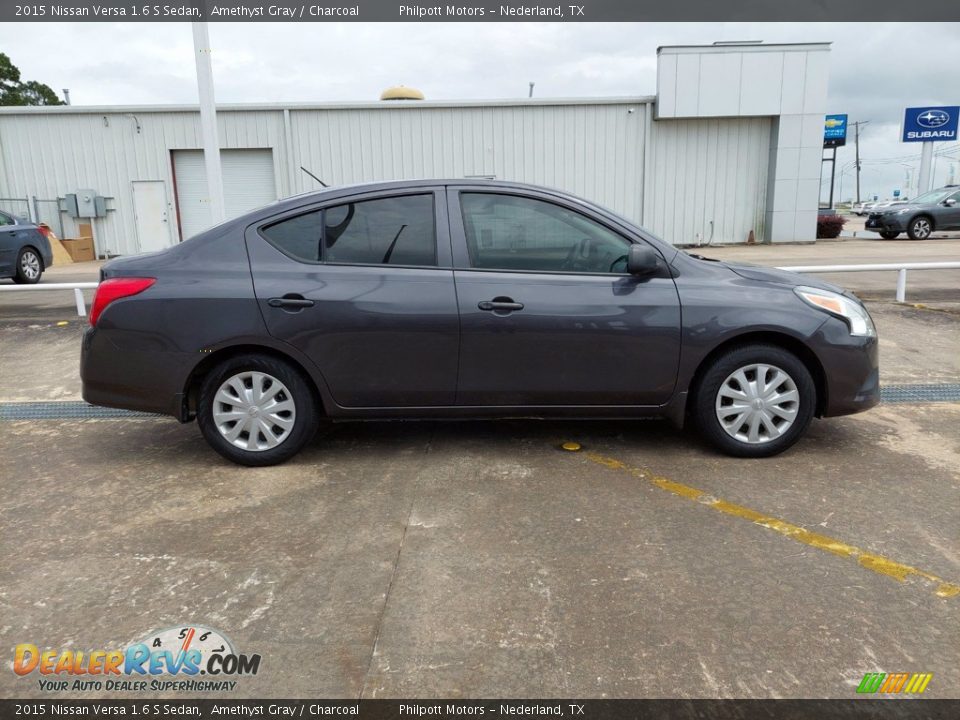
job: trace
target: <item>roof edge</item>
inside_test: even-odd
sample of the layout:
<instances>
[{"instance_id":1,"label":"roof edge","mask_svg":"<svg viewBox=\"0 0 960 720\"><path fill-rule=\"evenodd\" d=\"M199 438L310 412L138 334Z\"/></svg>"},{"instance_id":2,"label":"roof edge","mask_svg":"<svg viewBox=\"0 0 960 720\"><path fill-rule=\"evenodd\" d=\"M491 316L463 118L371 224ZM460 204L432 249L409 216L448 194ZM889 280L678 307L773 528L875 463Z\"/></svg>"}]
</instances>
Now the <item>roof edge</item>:
<instances>
[{"instance_id":1,"label":"roof edge","mask_svg":"<svg viewBox=\"0 0 960 720\"><path fill-rule=\"evenodd\" d=\"M235 103L217 104L217 112L310 111L337 110L405 110L422 108L433 109L473 107L500 107L640 104L655 103L656 96L615 96L611 97L595 97L516 99L451 101L407 101L387 102L383 101L304 103ZM42 106L10 106L0 107L0 115L35 115L106 114L139 113L199 113L199 104L158 104L154 105L102 105L84 106L80 105Z\"/></svg>"}]
</instances>

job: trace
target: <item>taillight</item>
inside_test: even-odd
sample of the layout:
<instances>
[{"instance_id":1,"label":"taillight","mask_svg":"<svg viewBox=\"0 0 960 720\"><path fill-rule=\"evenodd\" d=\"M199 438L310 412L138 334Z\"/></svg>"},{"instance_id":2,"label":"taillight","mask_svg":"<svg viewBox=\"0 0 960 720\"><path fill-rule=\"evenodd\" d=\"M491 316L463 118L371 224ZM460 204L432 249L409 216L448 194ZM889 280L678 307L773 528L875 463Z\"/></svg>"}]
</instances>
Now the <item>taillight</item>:
<instances>
[{"instance_id":1,"label":"taillight","mask_svg":"<svg viewBox=\"0 0 960 720\"><path fill-rule=\"evenodd\" d=\"M51 240L52 232L50 227L44 223L40 223L37 227L40 232L48 241Z\"/></svg>"},{"instance_id":2,"label":"taillight","mask_svg":"<svg viewBox=\"0 0 960 720\"><path fill-rule=\"evenodd\" d=\"M96 291L89 319L91 325L95 326L104 309L113 301L141 293L156 282L155 278L129 277L107 279L101 282Z\"/></svg>"}]
</instances>

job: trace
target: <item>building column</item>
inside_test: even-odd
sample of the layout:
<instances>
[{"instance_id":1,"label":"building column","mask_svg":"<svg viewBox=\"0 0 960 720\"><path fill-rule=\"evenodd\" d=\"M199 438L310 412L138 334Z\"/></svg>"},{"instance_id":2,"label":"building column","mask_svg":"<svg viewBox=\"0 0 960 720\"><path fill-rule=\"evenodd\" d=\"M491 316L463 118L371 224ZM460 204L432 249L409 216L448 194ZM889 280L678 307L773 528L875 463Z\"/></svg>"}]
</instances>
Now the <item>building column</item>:
<instances>
[{"instance_id":1,"label":"building column","mask_svg":"<svg viewBox=\"0 0 960 720\"><path fill-rule=\"evenodd\" d=\"M764 241L772 243L816 240L816 224L819 202L823 136L823 114L788 114L773 118L771 128L770 156L768 173L766 218Z\"/></svg>"}]
</instances>

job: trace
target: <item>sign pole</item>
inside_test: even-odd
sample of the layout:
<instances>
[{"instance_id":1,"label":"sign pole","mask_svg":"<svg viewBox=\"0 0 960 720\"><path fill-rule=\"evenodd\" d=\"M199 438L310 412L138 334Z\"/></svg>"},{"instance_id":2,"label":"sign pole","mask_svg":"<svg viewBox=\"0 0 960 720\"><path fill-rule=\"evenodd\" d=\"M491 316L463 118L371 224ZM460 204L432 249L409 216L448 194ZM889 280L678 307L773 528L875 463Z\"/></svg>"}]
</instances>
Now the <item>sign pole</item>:
<instances>
[{"instance_id":1,"label":"sign pole","mask_svg":"<svg viewBox=\"0 0 960 720\"><path fill-rule=\"evenodd\" d=\"M933 154L934 142L923 142L922 145L918 185L918 195L926 192L930 190L931 180L931 169Z\"/></svg>"},{"instance_id":2,"label":"sign pole","mask_svg":"<svg viewBox=\"0 0 960 720\"><path fill-rule=\"evenodd\" d=\"M200 105L200 116L204 155L207 177L207 186L210 205L211 225L217 225L225 220L225 207L215 104L210 45L207 22L192 22L197 77Z\"/></svg>"},{"instance_id":3,"label":"sign pole","mask_svg":"<svg viewBox=\"0 0 960 720\"><path fill-rule=\"evenodd\" d=\"M836 147L832 147L831 170L831 178L829 196L829 207L832 211L834 207L834 188L836 164L836 154L837 152Z\"/></svg>"}]
</instances>

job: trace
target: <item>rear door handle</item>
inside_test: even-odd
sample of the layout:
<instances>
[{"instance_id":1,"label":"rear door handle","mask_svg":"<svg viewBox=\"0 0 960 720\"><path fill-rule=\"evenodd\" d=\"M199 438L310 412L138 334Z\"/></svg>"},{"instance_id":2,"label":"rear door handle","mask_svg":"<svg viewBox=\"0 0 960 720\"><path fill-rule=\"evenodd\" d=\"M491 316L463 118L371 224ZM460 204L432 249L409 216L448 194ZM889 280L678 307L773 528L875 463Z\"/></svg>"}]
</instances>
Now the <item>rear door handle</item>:
<instances>
[{"instance_id":1,"label":"rear door handle","mask_svg":"<svg viewBox=\"0 0 960 720\"><path fill-rule=\"evenodd\" d=\"M502 312L510 312L522 310L524 306L523 304L512 300L512 298L502 297L498 297L488 301L482 301L478 303L478 308L483 311Z\"/></svg>"},{"instance_id":2,"label":"rear door handle","mask_svg":"<svg viewBox=\"0 0 960 720\"><path fill-rule=\"evenodd\" d=\"M269 298L268 305L272 307L295 311L308 307L314 306L315 302L298 294L288 294L279 298Z\"/></svg>"}]
</instances>

